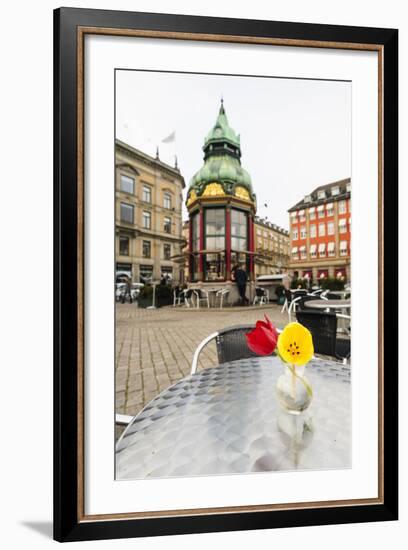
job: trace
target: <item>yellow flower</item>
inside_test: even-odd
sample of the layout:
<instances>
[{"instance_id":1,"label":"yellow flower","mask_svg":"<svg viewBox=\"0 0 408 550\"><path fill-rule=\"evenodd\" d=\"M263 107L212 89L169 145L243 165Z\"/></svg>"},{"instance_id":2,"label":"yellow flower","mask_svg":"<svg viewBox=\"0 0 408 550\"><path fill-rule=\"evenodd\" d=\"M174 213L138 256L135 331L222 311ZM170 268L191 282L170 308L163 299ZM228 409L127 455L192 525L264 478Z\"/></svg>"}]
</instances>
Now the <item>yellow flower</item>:
<instances>
[{"instance_id":1,"label":"yellow flower","mask_svg":"<svg viewBox=\"0 0 408 550\"><path fill-rule=\"evenodd\" d=\"M306 365L312 357L314 353L313 341L312 336L309 330L299 323L293 322L286 325L286 326L279 336L277 345L280 356L286 362L290 364L299 366Z\"/></svg>"}]
</instances>

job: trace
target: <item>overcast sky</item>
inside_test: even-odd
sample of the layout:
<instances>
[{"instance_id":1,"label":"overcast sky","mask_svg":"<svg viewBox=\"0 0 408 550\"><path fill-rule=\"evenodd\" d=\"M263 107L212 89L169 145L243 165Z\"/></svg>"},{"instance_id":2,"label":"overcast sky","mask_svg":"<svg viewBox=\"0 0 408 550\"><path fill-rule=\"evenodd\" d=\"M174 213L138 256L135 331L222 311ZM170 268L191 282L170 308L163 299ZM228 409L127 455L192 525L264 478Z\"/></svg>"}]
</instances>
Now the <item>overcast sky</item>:
<instances>
[{"instance_id":1,"label":"overcast sky","mask_svg":"<svg viewBox=\"0 0 408 550\"><path fill-rule=\"evenodd\" d=\"M242 164L251 176L258 203L258 215L287 229L289 220L287 210L318 186L351 176L351 83L342 82L232 76L130 71L116 71L116 137L151 155L155 155L156 146L159 146L161 160L174 166L174 155L177 154L179 167L186 181L186 193L190 179L203 163L203 144L205 136L215 123L222 95L230 126L241 135ZM167 144L160 142L172 133L176 133L176 142Z\"/></svg>"}]
</instances>

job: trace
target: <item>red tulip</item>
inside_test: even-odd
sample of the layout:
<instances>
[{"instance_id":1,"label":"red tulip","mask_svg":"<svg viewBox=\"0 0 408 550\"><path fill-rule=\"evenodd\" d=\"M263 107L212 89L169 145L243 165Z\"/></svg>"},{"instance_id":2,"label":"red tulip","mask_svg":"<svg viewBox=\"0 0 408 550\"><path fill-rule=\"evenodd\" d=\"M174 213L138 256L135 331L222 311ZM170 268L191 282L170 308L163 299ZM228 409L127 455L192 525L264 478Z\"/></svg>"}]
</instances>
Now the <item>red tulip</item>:
<instances>
[{"instance_id":1,"label":"red tulip","mask_svg":"<svg viewBox=\"0 0 408 550\"><path fill-rule=\"evenodd\" d=\"M271 355L277 346L278 332L266 314L265 317L265 321L260 320L256 322L256 327L250 333L246 334L247 345L252 351L258 355Z\"/></svg>"}]
</instances>

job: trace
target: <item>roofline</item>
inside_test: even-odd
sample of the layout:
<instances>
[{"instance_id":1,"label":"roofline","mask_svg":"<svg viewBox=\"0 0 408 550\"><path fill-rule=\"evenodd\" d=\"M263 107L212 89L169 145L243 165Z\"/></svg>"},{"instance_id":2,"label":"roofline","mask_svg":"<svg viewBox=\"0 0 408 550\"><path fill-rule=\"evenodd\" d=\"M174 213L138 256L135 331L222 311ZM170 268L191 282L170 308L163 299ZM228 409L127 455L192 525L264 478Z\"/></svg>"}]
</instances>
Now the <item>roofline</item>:
<instances>
[{"instance_id":1,"label":"roofline","mask_svg":"<svg viewBox=\"0 0 408 550\"><path fill-rule=\"evenodd\" d=\"M316 199L309 202L305 202L304 198L286 211L289 213L300 209L302 206L306 208L310 206L314 206L320 204L324 204L328 202L338 201L339 200L350 197L350 190L343 193L339 193L339 195L328 197L323 198L325 199ZM312 195L323 189L328 189L337 185L345 185L352 182L350 177L349 177L339 180L337 180L328 184L322 185L315 188L309 195Z\"/></svg>"},{"instance_id":2,"label":"roofline","mask_svg":"<svg viewBox=\"0 0 408 550\"><path fill-rule=\"evenodd\" d=\"M129 152L138 157L142 160L150 164L155 164L159 166L179 179L182 183L182 187L185 188L186 184L184 178L181 174L179 170L156 158L151 156L144 152L131 146L128 144L116 138L115 141L115 146L123 149L127 152Z\"/></svg>"}]
</instances>

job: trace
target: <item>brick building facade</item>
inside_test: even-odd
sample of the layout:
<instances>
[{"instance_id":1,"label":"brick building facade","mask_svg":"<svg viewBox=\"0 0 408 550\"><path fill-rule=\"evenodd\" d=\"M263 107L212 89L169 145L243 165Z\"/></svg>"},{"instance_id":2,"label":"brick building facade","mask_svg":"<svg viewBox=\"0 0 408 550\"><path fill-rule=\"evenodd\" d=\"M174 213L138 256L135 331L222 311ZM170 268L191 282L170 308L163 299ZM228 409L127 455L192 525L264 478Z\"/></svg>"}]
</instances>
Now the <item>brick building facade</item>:
<instances>
[{"instance_id":1,"label":"brick building facade","mask_svg":"<svg viewBox=\"0 0 408 550\"><path fill-rule=\"evenodd\" d=\"M288 210L290 218L290 267L292 271L297 271L299 277L310 277L315 281L323 277L343 277L349 282L351 277L350 268L351 240L351 180L349 178L318 187L314 191Z\"/></svg>"}]
</instances>

